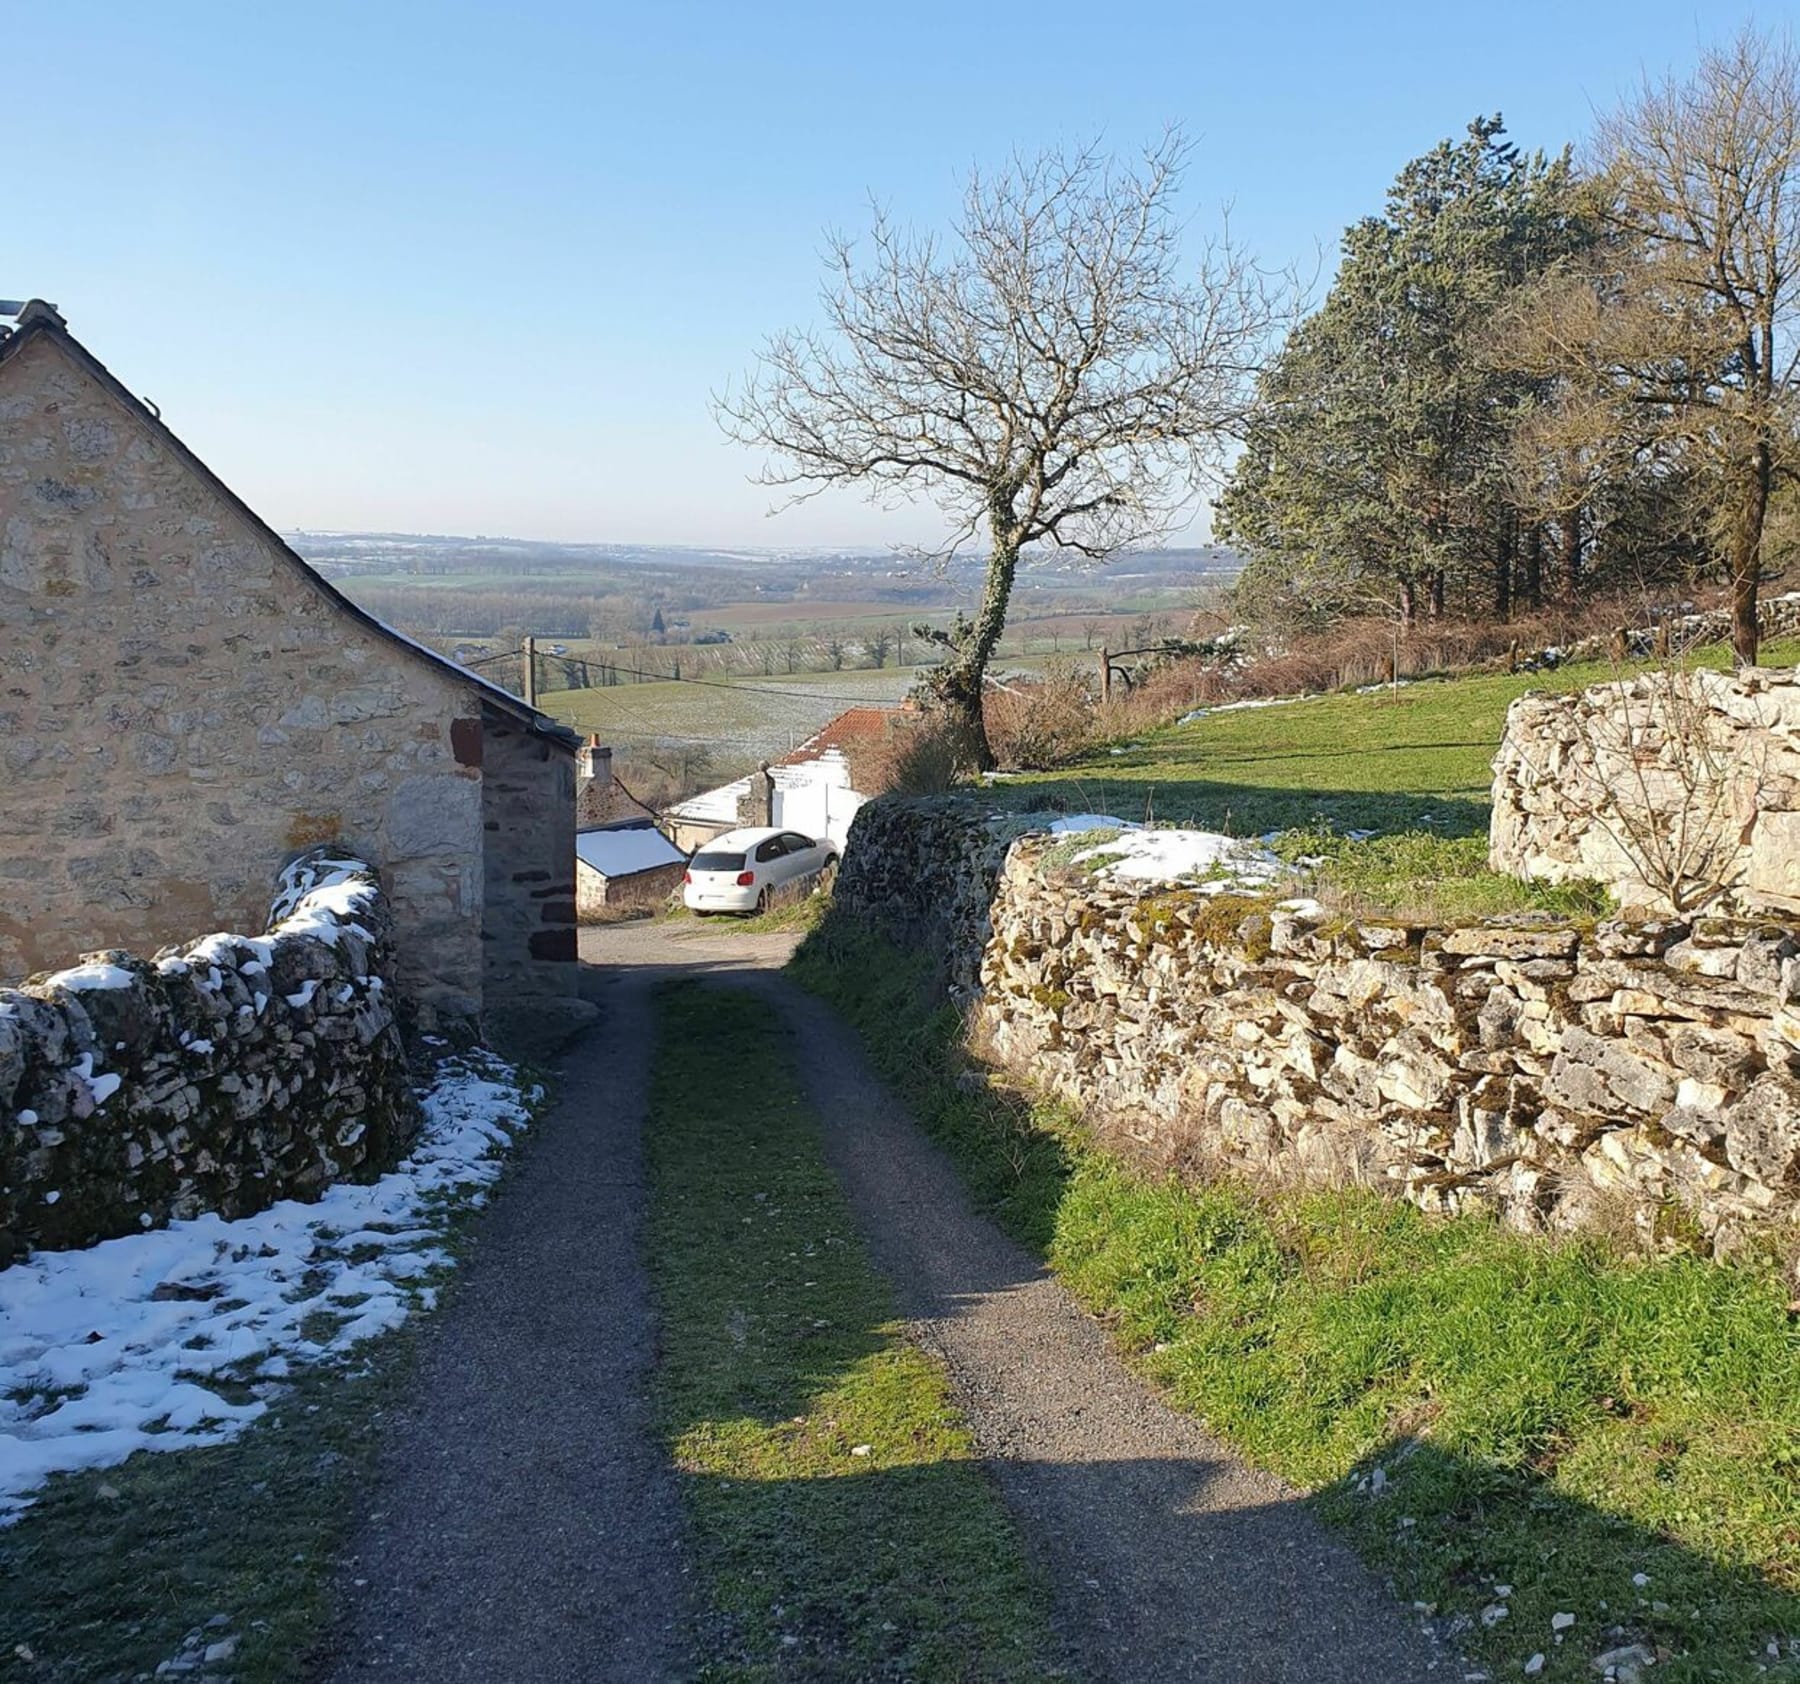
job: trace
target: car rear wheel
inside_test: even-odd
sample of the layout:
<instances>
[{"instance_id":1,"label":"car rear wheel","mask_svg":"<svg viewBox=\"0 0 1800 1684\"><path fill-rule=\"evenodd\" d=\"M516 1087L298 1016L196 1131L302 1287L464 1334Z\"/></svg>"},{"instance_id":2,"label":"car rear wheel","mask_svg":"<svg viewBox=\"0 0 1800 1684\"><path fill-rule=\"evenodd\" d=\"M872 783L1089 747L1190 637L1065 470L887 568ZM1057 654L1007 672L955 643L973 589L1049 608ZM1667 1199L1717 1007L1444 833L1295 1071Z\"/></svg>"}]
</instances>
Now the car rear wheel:
<instances>
[{"instance_id":1,"label":"car rear wheel","mask_svg":"<svg viewBox=\"0 0 1800 1684\"><path fill-rule=\"evenodd\" d=\"M754 912L758 915L766 914L770 910L771 894L769 888L765 887L759 891Z\"/></svg>"}]
</instances>

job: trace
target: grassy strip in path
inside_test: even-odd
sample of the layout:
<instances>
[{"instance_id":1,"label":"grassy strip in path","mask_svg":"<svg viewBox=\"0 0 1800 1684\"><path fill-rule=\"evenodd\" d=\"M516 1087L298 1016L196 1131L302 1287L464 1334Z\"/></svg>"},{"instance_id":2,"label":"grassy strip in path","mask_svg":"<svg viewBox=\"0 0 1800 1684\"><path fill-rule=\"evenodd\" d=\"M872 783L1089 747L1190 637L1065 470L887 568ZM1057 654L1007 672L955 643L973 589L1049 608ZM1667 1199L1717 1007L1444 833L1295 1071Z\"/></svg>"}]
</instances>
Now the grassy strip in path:
<instances>
[{"instance_id":1,"label":"grassy strip in path","mask_svg":"<svg viewBox=\"0 0 1800 1684\"><path fill-rule=\"evenodd\" d=\"M715 1614L702 1678L739 1681L824 1679L1037 1680L1063 1676L1046 1636L1048 1601L950 1400L943 1371L907 1340L883 1283L868 1262L797 1085L795 1045L771 1009L752 998L688 983L664 991L647 1148L653 1195L649 1251L663 1334L657 1408L683 1482L695 1558Z\"/></svg>"},{"instance_id":2,"label":"grassy strip in path","mask_svg":"<svg viewBox=\"0 0 1800 1684\"><path fill-rule=\"evenodd\" d=\"M1165 1395L1264 1465L1316 1493L1316 1507L1407 1600L1428 1605L1468 1656L1516 1679L1537 1654L1543 1680L1594 1679L1594 1657L1636 1643L1656 1654L1655 1681L1800 1679L1800 1339L1776 1265L1625 1257L1596 1242L1528 1240L1478 1216L1445 1221L1363 1191L1256 1193L1233 1183L1190 1185L1142 1176L1094 1146L1057 1108L958 1085L967 1067L957 1012L929 994L929 963L831 920L801 949L793 969L859 1027L876 1065L960 1166L978 1201L1039 1250Z\"/></svg>"}]
</instances>

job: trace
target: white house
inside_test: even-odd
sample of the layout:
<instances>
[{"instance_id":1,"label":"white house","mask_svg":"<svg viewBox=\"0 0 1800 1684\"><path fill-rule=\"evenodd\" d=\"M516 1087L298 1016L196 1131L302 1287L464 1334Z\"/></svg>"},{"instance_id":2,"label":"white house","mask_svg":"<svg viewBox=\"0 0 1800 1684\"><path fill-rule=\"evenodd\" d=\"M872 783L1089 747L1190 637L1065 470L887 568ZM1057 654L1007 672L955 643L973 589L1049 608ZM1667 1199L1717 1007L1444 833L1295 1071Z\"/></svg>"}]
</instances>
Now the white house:
<instances>
[{"instance_id":1,"label":"white house","mask_svg":"<svg viewBox=\"0 0 1800 1684\"><path fill-rule=\"evenodd\" d=\"M855 813L869 796L856 788L851 753L858 744L878 742L885 736L898 709L871 706L848 709L788 755L757 772L679 803L666 813L676 844L691 851L727 830L743 825L773 825L830 841L842 851Z\"/></svg>"}]
</instances>

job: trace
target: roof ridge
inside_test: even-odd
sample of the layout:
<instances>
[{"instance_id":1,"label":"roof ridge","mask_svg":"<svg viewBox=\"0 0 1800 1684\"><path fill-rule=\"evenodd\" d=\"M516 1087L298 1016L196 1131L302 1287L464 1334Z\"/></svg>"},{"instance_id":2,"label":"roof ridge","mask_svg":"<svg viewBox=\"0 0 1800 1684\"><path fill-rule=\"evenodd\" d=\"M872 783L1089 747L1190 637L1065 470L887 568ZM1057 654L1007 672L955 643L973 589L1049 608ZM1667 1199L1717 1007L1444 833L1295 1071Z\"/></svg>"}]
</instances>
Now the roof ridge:
<instances>
[{"instance_id":1,"label":"roof ridge","mask_svg":"<svg viewBox=\"0 0 1800 1684\"><path fill-rule=\"evenodd\" d=\"M134 394L71 330L56 307L34 298L23 307L13 330L0 340L0 368L12 360L25 345L43 336L58 344L113 396L163 440L269 543L317 589L344 611L406 652L430 663L448 677L476 689L489 704L498 706L526 722L533 731L573 752L579 740L573 731L538 708L408 636L358 604L316 570L214 470L177 436L151 405Z\"/></svg>"}]
</instances>

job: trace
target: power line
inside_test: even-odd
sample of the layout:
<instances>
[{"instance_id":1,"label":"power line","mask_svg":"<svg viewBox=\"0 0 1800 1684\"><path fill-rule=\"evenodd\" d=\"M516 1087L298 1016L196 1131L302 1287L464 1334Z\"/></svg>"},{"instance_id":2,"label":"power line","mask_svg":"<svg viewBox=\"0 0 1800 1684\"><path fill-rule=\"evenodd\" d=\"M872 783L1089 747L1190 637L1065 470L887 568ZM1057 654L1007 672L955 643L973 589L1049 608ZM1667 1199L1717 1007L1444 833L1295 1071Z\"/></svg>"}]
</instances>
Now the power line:
<instances>
[{"instance_id":1,"label":"power line","mask_svg":"<svg viewBox=\"0 0 1800 1684\"><path fill-rule=\"evenodd\" d=\"M594 670L632 676L646 682L670 682L718 688L740 693L776 695L799 701L813 699L859 705L877 705L882 699L865 694L849 695L818 690L809 685L787 688L749 682L702 678L678 673L660 673L604 661L592 662L580 657L540 656L546 659L581 668L584 675L591 675ZM586 688L605 688L610 686L589 684ZM893 671L897 674L905 670L897 667Z\"/></svg>"}]
</instances>

